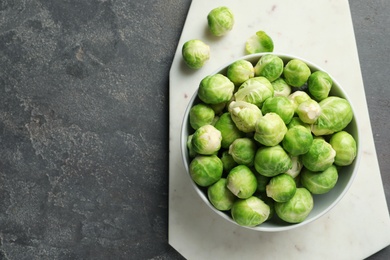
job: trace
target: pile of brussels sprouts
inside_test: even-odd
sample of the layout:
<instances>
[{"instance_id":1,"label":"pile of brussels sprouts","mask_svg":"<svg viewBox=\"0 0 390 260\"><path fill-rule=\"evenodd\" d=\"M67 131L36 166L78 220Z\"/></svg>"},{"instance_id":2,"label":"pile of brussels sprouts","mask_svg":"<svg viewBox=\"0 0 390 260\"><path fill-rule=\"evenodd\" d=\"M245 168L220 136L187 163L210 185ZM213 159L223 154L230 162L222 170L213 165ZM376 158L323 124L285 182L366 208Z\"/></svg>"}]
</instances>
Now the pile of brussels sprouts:
<instances>
[{"instance_id":1,"label":"pile of brussels sprouts","mask_svg":"<svg viewBox=\"0 0 390 260\"><path fill-rule=\"evenodd\" d=\"M356 139L344 129L353 119L353 111L348 101L341 97L329 95L333 83L331 77L325 71L312 71L306 63L299 59L284 60L276 54L264 53L255 64L245 59L237 60L232 63L222 72L207 76L201 80L195 101L189 111L188 117L190 131L187 140L188 155L190 161L189 172L192 179L206 194L211 204L217 209L230 215L234 221L243 226L253 227L277 217L286 223L299 223L305 220L312 210L314 205L313 194L323 194L329 192L336 185L340 168L351 164L356 158L357 148Z\"/></svg>"}]
</instances>

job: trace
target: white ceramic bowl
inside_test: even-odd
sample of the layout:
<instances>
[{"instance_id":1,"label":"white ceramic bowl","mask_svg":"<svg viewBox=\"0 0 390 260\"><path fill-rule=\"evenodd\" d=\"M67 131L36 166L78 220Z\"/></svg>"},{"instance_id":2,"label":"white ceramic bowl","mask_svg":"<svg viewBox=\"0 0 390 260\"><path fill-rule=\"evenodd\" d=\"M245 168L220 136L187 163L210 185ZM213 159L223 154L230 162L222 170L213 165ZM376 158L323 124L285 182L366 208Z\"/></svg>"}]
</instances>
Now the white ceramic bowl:
<instances>
[{"instance_id":1,"label":"white ceramic bowl","mask_svg":"<svg viewBox=\"0 0 390 260\"><path fill-rule=\"evenodd\" d=\"M351 122L345 130L351 134L355 138L357 145L357 155L354 161L351 165L342 167L339 171L339 177L336 185L332 190L325 194L317 195L313 195L314 201L314 208L308 216L303 222L295 224L289 224L277 218L276 213L271 220L267 221L256 227L242 227L258 231L274 232L287 230L299 227L307 224L321 217L335 206L343 197L351 186L356 175L361 155L359 141L359 133L358 120L352 103L340 84L330 75L333 81L333 85L329 95L342 97L349 101L354 112L354 116ZM192 106L200 102L196 91L189 103L184 116L181 132L181 143L182 155L185 167L189 177L192 181L189 171L190 160L187 148L187 138L193 131L189 123L189 111ZM207 189L199 186L192 180L193 186L199 196L210 208L213 211L221 217L221 221L227 220L233 224L238 225L232 218L229 212L223 212L215 209L208 199L207 194ZM271 53L283 59L285 65L290 59L299 59L305 62L313 72L319 70L326 71L311 62L296 56L278 53ZM241 57L236 60L244 59L250 61L254 66L261 57L267 53L260 53ZM225 75L228 66L235 61L233 60L211 74L221 73Z\"/></svg>"}]
</instances>

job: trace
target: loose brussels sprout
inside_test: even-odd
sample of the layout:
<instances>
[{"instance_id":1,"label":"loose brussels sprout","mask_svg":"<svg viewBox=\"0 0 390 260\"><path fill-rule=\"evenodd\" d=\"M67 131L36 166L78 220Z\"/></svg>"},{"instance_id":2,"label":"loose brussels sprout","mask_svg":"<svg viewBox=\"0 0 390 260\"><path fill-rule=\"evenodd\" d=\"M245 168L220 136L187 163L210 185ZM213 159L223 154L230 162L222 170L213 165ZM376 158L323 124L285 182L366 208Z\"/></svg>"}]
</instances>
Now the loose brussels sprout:
<instances>
[{"instance_id":1,"label":"loose brussels sprout","mask_svg":"<svg viewBox=\"0 0 390 260\"><path fill-rule=\"evenodd\" d=\"M220 131L222 136L221 147L224 148L228 148L233 142L235 140L238 138L241 138L245 136L245 133L239 130L236 125L232 119L231 114L228 112L224 112L219 118L215 124L215 128Z\"/></svg>"},{"instance_id":2,"label":"loose brussels sprout","mask_svg":"<svg viewBox=\"0 0 390 260\"><path fill-rule=\"evenodd\" d=\"M326 72L322 71L315 71L309 76L307 84L309 93L312 95L315 100L320 101L328 97L328 95L332 86L333 82L330 76Z\"/></svg>"},{"instance_id":3,"label":"loose brussels sprout","mask_svg":"<svg viewBox=\"0 0 390 260\"><path fill-rule=\"evenodd\" d=\"M231 117L234 122L239 130L246 133L254 132L255 130L255 124L262 116L261 110L255 105L244 101L232 101L229 106L228 109L231 115Z\"/></svg>"},{"instance_id":4,"label":"loose brussels sprout","mask_svg":"<svg viewBox=\"0 0 390 260\"><path fill-rule=\"evenodd\" d=\"M197 129L202 126L212 124L213 120L215 116L215 113L213 109L207 105L203 103L201 103L194 105L190 110L189 115L189 119L191 127L196 130Z\"/></svg>"},{"instance_id":5,"label":"loose brussels sprout","mask_svg":"<svg viewBox=\"0 0 390 260\"><path fill-rule=\"evenodd\" d=\"M304 85L307 81L310 75L311 75L311 71L310 69L305 62L302 61L297 59L292 59L285 65L283 73L285 80L290 86L295 87L300 87Z\"/></svg>"},{"instance_id":6,"label":"loose brussels sprout","mask_svg":"<svg viewBox=\"0 0 390 260\"><path fill-rule=\"evenodd\" d=\"M254 68L251 62L250 62L246 60L237 60L227 67L227 77L237 86L241 85L243 83L247 80L254 77Z\"/></svg>"},{"instance_id":7,"label":"loose brussels sprout","mask_svg":"<svg viewBox=\"0 0 390 260\"><path fill-rule=\"evenodd\" d=\"M232 217L234 221L236 221L239 225L244 226L253 227L259 225L264 222L269 218L270 212L270 207L263 201L257 197L253 196L246 199L240 199L236 200L232 207L231 212Z\"/></svg>"},{"instance_id":8,"label":"loose brussels sprout","mask_svg":"<svg viewBox=\"0 0 390 260\"><path fill-rule=\"evenodd\" d=\"M311 100L311 98L305 91L299 90L298 90L289 95L288 98L290 99L294 106L295 112L300 104L306 101Z\"/></svg>"},{"instance_id":9,"label":"loose brussels sprout","mask_svg":"<svg viewBox=\"0 0 390 260\"><path fill-rule=\"evenodd\" d=\"M258 149L256 153L254 162L254 166L257 172L264 176L268 177L272 177L285 172L292 167L292 161L290 157L280 145L268 147L262 147Z\"/></svg>"},{"instance_id":10,"label":"loose brussels sprout","mask_svg":"<svg viewBox=\"0 0 390 260\"><path fill-rule=\"evenodd\" d=\"M302 126L306 128L310 131L311 131L311 125L303 122L299 117L295 116L291 119L291 120L289 124L287 126L288 130L289 129L293 127L298 125Z\"/></svg>"},{"instance_id":11,"label":"loose brussels sprout","mask_svg":"<svg viewBox=\"0 0 390 260\"><path fill-rule=\"evenodd\" d=\"M239 198L243 199L248 198L253 195L256 191L257 187L257 181L256 177L252 171L247 166L243 165L238 165L231 170L227 176L227 187L233 194Z\"/></svg>"},{"instance_id":12,"label":"loose brussels sprout","mask_svg":"<svg viewBox=\"0 0 390 260\"><path fill-rule=\"evenodd\" d=\"M254 35L252 36L246 41L245 48L247 54L251 54L265 52L272 52L274 48L274 44L272 38L263 31L259 31Z\"/></svg>"},{"instance_id":13,"label":"loose brussels sprout","mask_svg":"<svg viewBox=\"0 0 390 260\"><path fill-rule=\"evenodd\" d=\"M255 126L255 130L254 139L260 143L266 146L274 146L280 143L283 139L287 131L287 128L282 119L278 114L271 112L266 114L258 120Z\"/></svg>"},{"instance_id":14,"label":"loose brussels sprout","mask_svg":"<svg viewBox=\"0 0 390 260\"><path fill-rule=\"evenodd\" d=\"M198 91L198 96L204 103L209 104L217 104L230 101L233 95L234 88L234 84L225 76L221 74L216 74L207 76L201 80L200 85Z\"/></svg>"},{"instance_id":15,"label":"loose brussels sprout","mask_svg":"<svg viewBox=\"0 0 390 260\"><path fill-rule=\"evenodd\" d=\"M194 133L191 142L193 151L199 154L206 155L211 155L216 153L221 147L221 143L222 137L221 132L211 125L206 125L197 129Z\"/></svg>"},{"instance_id":16,"label":"loose brussels sprout","mask_svg":"<svg viewBox=\"0 0 390 260\"><path fill-rule=\"evenodd\" d=\"M257 151L257 147L255 142L253 139L245 137L246 138L239 138L234 141L230 146L229 149L229 153L238 164L240 164L248 166L252 166L256 151Z\"/></svg>"},{"instance_id":17,"label":"loose brussels sprout","mask_svg":"<svg viewBox=\"0 0 390 260\"><path fill-rule=\"evenodd\" d=\"M257 183L257 192L266 192L266 187L269 182L271 178L271 177L264 176L260 174L254 174L256 175Z\"/></svg>"},{"instance_id":18,"label":"loose brussels sprout","mask_svg":"<svg viewBox=\"0 0 390 260\"><path fill-rule=\"evenodd\" d=\"M303 126L298 125L291 128L289 128L283 139L282 144L283 148L292 156L296 156L307 153L311 147L313 140L312 132Z\"/></svg>"},{"instance_id":19,"label":"loose brussels sprout","mask_svg":"<svg viewBox=\"0 0 390 260\"><path fill-rule=\"evenodd\" d=\"M279 57L273 54L264 54L259 60L256 64L254 68L255 76L262 76L266 78L271 82L279 78L283 72L284 65L283 60Z\"/></svg>"},{"instance_id":20,"label":"loose brussels sprout","mask_svg":"<svg viewBox=\"0 0 390 260\"><path fill-rule=\"evenodd\" d=\"M318 136L332 134L339 131L343 130L351 121L353 117L353 112L351 107L349 103L346 99L334 96L331 96L319 102L322 111L321 114L317 120L312 126L312 131L314 135Z\"/></svg>"},{"instance_id":21,"label":"loose brussels sprout","mask_svg":"<svg viewBox=\"0 0 390 260\"><path fill-rule=\"evenodd\" d=\"M285 173L289 175L293 178L295 179L300 173L303 167L303 165L300 157L298 156L291 156L292 165Z\"/></svg>"},{"instance_id":22,"label":"loose brussels sprout","mask_svg":"<svg viewBox=\"0 0 390 260\"><path fill-rule=\"evenodd\" d=\"M294 180L290 175L286 174L279 174L279 175L272 177L270 181L266 187L266 192L267 196L273 199L274 201L279 202L286 202L291 199L294 195L296 191L296 184Z\"/></svg>"},{"instance_id":23,"label":"loose brussels sprout","mask_svg":"<svg viewBox=\"0 0 390 260\"><path fill-rule=\"evenodd\" d=\"M294 115L294 108L293 104L287 97L281 96L274 96L276 97L271 97L265 100L262 107L262 113L265 114L272 112L273 112L279 115L285 124L288 124L291 120Z\"/></svg>"},{"instance_id":24,"label":"loose brussels sprout","mask_svg":"<svg viewBox=\"0 0 390 260\"><path fill-rule=\"evenodd\" d=\"M274 96L284 96L288 97L291 93L291 87L287 84L283 78L279 78L271 82L272 85L274 89Z\"/></svg>"},{"instance_id":25,"label":"loose brussels sprout","mask_svg":"<svg viewBox=\"0 0 390 260\"><path fill-rule=\"evenodd\" d=\"M319 104L315 100L311 99L306 101L305 101L300 104L297 109L296 112L301 120L305 123L309 124L313 124L318 119L321 114L321 108Z\"/></svg>"},{"instance_id":26,"label":"loose brussels sprout","mask_svg":"<svg viewBox=\"0 0 390 260\"><path fill-rule=\"evenodd\" d=\"M312 210L314 205L314 201L312 195L307 189L302 187L303 188L297 188L295 195L287 202L275 202L275 211L278 217L285 221L289 223L299 223L305 220Z\"/></svg>"},{"instance_id":27,"label":"loose brussels sprout","mask_svg":"<svg viewBox=\"0 0 390 260\"><path fill-rule=\"evenodd\" d=\"M247 80L242 84L234 95L236 101L245 101L254 104L260 108L266 99L273 96L273 89L272 85L269 80L264 77L254 77Z\"/></svg>"},{"instance_id":28,"label":"loose brussels sprout","mask_svg":"<svg viewBox=\"0 0 390 260\"><path fill-rule=\"evenodd\" d=\"M320 172L314 172L307 169L304 169L301 173L301 182L302 186L306 188L308 190L313 194L323 194L328 192L336 185L338 178L338 172L336 166L333 165L329 167L324 171Z\"/></svg>"},{"instance_id":29,"label":"loose brussels sprout","mask_svg":"<svg viewBox=\"0 0 390 260\"><path fill-rule=\"evenodd\" d=\"M184 44L182 48L182 56L185 62L190 68L194 69L198 69L204 66L205 63L209 60L210 56L210 47L202 41L197 39L193 39L186 42Z\"/></svg>"},{"instance_id":30,"label":"loose brussels sprout","mask_svg":"<svg viewBox=\"0 0 390 260\"><path fill-rule=\"evenodd\" d=\"M223 168L224 172L228 172L227 173L236 166L239 165L234 161L233 157L229 154L228 150L224 150L226 151L223 151L220 158L223 164Z\"/></svg>"},{"instance_id":31,"label":"loose brussels sprout","mask_svg":"<svg viewBox=\"0 0 390 260\"><path fill-rule=\"evenodd\" d=\"M332 135L331 139L329 141L332 147L336 152L336 154L334 164L340 166L345 166L349 165L353 162L356 157L357 153L357 147L356 142L353 136L347 132L345 131L341 131Z\"/></svg>"},{"instance_id":32,"label":"loose brussels sprout","mask_svg":"<svg viewBox=\"0 0 390 260\"><path fill-rule=\"evenodd\" d=\"M236 196L226 187L227 181L225 178L221 178L215 183L208 187L207 192L207 193L209 200L214 207L219 210L223 211L230 210L234 203L236 199Z\"/></svg>"},{"instance_id":33,"label":"loose brussels sprout","mask_svg":"<svg viewBox=\"0 0 390 260\"><path fill-rule=\"evenodd\" d=\"M234 17L233 13L228 7L222 6L212 9L207 16L208 26L211 33L216 36L222 36L231 31L234 25Z\"/></svg>"},{"instance_id":34,"label":"loose brussels sprout","mask_svg":"<svg viewBox=\"0 0 390 260\"><path fill-rule=\"evenodd\" d=\"M189 157L192 158L196 156L197 155L199 155L193 150L192 143L192 139L193 135L189 135L187 138L187 142L186 142L188 150Z\"/></svg>"},{"instance_id":35,"label":"loose brussels sprout","mask_svg":"<svg viewBox=\"0 0 390 260\"><path fill-rule=\"evenodd\" d=\"M221 160L215 155L206 156L204 155L197 155L191 162L189 168L190 175L194 182L200 186L206 187L214 183L219 180L222 176L223 170L223 166Z\"/></svg>"},{"instance_id":36,"label":"loose brussels sprout","mask_svg":"<svg viewBox=\"0 0 390 260\"><path fill-rule=\"evenodd\" d=\"M330 144L321 138L314 138L311 146L308 152L302 155L302 162L305 167L310 170L316 172L325 170L333 164L336 153Z\"/></svg>"}]
</instances>

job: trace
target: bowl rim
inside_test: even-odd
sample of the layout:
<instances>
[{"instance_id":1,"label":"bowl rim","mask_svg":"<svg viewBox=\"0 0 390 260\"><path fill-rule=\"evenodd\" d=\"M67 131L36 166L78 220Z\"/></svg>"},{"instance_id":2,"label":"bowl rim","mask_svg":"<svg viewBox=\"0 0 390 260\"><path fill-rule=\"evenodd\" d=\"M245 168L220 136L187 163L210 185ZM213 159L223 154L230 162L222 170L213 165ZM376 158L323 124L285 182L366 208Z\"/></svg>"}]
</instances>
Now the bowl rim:
<instances>
[{"instance_id":1,"label":"bowl rim","mask_svg":"<svg viewBox=\"0 0 390 260\"><path fill-rule=\"evenodd\" d=\"M186 107L182 121L180 131L180 145L182 161L186 170L186 173L190 180L193 187L202 200L211 210L224 219L233 224L242 228L256 231L275 232L285 231L297 228L313 222L326 214L338 204L349 190L355 179L359 168L361 157L360 132L360 126L356 116L356 110L350 98L344 89L332 75L320 66L304 58L294 55L288 54L281 52L261 52L263 53L258 53L241 56L233 59L225 63L207 75L213 75L225 71L229 65L238 60L250 60L254 65L263 55L271 54L276 55L284 60L298 59L307 64L312 72L319 70L327 72L333 81L333 86L337 86L337 92L340 92L341 96L349 102L354 116L352 120L356 126L354 139L355 139L357 146L357 153L353 165L353 169L351 175L341 193L323 210L311 218L307 218L303 221L299 223L281 223L284 225L273 227L264 226L261 224L254 227L241 226L225 213L215 208L208 199L204 191L194 182L189 173L189 167L187 143L187 136L185 133L188 126L188 118L189 112L194 102L197 98L198 90L198 86L196 89Z\"/></svg>"}]
</instances>

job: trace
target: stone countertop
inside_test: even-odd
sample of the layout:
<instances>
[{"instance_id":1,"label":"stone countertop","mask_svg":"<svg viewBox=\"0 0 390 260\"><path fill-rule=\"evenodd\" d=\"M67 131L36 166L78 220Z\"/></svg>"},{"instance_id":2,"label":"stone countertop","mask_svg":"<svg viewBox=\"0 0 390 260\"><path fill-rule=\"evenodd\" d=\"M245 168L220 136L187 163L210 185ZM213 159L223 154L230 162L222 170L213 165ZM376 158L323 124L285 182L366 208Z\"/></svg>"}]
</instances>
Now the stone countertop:
<instances>
[{"instance_id":1,"label":"stone countertop","mask_svg":"<svg viewBox=\"0 0 390 260\"><path fill-rule=\"evenodd\" d=\"M173 0L168 2L154 1L67 0L56 3L46 0L5 0L0 3L0 174L0 259L183 259L178 253L168 245L168 94L169 70L191 1ZM390 164L388 159L390 152L390 138L386 133L389 126L390 89L387 85L389 77L386 69L390 43L389 23L390 3L383 1L368 1L359 0L350 2L362 73L375 143L388 205L390 201ZM390 248L388 247L368 259L390 259Z\"/></svg>"}]
</instances>

